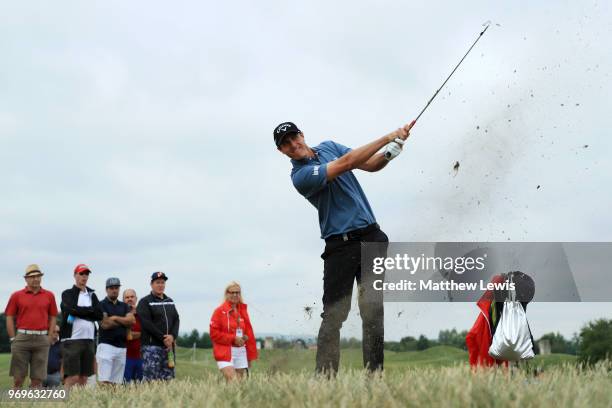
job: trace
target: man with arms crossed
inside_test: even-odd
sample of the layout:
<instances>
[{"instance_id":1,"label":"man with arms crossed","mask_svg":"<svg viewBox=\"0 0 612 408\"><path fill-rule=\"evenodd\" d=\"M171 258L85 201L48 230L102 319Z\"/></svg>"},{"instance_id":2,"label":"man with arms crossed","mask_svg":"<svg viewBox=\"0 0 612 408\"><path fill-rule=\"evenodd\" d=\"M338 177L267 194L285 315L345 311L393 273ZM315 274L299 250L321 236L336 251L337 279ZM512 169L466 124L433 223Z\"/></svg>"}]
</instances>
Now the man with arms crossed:
<instances>
[{"instance_id":1,"label":"man with arms crossed","mask_svg":"<svg viewBox=\"0 0 612 408\"><path fill-rule=\"evenodd\" d=\"M134 381L142 381L143 377L143 362L141 356L141 327L139 318L136 311L137 301L137 296L134 289L126 289L123 293L123 301L130 306L132 314L133 312L135 319L134 324L128 329L127 340L126 364L124 374L124 382L128 383Z\"/></svg>"},{"instance_id":2,"label":"man with arms crossed","mask_svg":"<svg viewBox=\"0 0 612 408\"><path fill-rule=\"evenodd\" d=\"M64 385L69 388L76 384L83 386L87 384L88 377L94 374L95 347L94 342L97 330L94 322L101 321L103 316L100 308L98 299L93 289L86 286L90 272L88 265L80 264L75 267L74 274L75 283L72 288L65 290L62 294L61 310L63 318L60 330L60 337L63 347L63 365L65 380Z\"/></svg>"},{"instance_id":3,"label":"man with arms crossed","mask_svg":"<svg viewBox=\"0 0 612 408\"><path fill-rule=\"evenodd\" d=\"M121 286L119 278L108 278L106 282L106 289L107 297L100 302L100 307L103 314L103 318L100 326L99 343L97 348L96 357L98 369L98 381L107 384L121 384L123 381L123 377L126 361L127 328L133 324L135 320L134 315L129 305L118 300L120 286Z\"/></svg>"},{"instance_id":4,"label":"man with arms crossed","mask_svg":"<svg viewBox=\"0 0 612 408\"><path fill-rule=\"evenodd\" d=\"M357 280L359 308L362 320L363 340L363 365L370 371L382 370L384 355L384 312L382 292L372 289L373 274L360 266L372 264L361 258L361 242L381 242L380 256L386 256L387 236L379 227L365 195L352 171L358 169L370 172L376 172L382 169L393 159L399 155L415 121L389 134L353 150L333 141L326 141L315 147L309 147L305 142L304 135L293 122L280 123L273 131L275 144L278 150L290 158L293 166L291 176L295 188L318 210L321 236L326 242L324 253L320 256L324 259L324 284L322 321L317 339L316 371L334 376L338 369L340 353L339 346L341 326L348 316L354 280ZM376 153L383 148L384 152Z\"/></svg>"}]
</instances>

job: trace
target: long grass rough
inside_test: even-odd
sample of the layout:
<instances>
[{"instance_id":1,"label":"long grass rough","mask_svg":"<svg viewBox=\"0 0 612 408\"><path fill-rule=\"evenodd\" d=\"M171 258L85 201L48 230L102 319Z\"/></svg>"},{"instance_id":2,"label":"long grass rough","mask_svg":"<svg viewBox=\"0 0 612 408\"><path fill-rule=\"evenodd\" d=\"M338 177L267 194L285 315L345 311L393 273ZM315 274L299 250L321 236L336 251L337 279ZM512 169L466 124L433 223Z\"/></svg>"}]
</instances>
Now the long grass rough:
<instances>
[{"instance_id":1,"label":"long grass rough","mask_svg":"<svg viewBox=\"0 0 612 408\"><path fill-rule=\"evenodd\" d=\"M612 407L612 364L607 363L586 370L573 365L563 365L546 370L538 376L522 371L510 371L506 369L473 371L467 366L414 368L371 376L360 370L342 370L336 379L329 380L315 376L312 372L303 371L298 373L255 373L246 381L235 384L225 384L217 373L207 373L198 379L186 378L166 383L152 383L106 389L101 387L74 390L65 406L84 408L125 406L130 407L320 407L520 407ZM13 406L44 406L49 404L33 403L20 403Z\"/></svg>"}]
</instances>

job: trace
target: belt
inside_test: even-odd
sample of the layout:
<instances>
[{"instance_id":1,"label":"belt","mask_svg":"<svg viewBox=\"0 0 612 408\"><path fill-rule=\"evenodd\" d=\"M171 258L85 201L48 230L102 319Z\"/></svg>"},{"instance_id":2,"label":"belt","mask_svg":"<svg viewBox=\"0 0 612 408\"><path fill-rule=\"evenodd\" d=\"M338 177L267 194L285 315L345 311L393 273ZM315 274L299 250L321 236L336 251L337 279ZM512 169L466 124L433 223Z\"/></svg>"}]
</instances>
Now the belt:
<instances>
[{"instance_id":1,"label":"belt","mask_svg":"<svg viewBox=\"0 0 612 408\"><path fill-rule=\"evenodd\" d=\"M36 335L47 335L48 333L48 331L47 330L43 330L39 331L40 330L34 330L18 329L17 331L18 333Z\"/></svg>"},{"instance_id":2,"label":"belt","mask_svg":"<svg viewBox=\"0 0 612 408\"><path fill-rule=\"evenodd\" d=\"M377 223L373 223L363 228L353 230L345 233L332 235L324 239L326 242L335 241L342 241L357 240L363 236L369 234L369 233L379 229L381 227Z\"/></svg>"}]
</instances>

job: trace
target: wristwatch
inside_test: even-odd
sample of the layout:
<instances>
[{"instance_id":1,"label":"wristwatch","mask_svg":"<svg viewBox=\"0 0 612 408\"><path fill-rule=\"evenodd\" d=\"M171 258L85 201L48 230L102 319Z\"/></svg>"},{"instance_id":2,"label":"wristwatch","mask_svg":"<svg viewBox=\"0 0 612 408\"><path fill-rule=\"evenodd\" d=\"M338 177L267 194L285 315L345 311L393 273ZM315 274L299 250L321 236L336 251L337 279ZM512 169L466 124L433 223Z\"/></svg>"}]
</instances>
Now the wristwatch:
<instances>
[{"instance_id":1,"label":"wristwatch","mask_svg":"<svg viewBox=\"0 0 612 408\"><path fill-rule=\"evenodd\" d=\"M15 339L15 337L10 337L9 341L10 341L11 344Z\"/></svg>"}]
</instances>

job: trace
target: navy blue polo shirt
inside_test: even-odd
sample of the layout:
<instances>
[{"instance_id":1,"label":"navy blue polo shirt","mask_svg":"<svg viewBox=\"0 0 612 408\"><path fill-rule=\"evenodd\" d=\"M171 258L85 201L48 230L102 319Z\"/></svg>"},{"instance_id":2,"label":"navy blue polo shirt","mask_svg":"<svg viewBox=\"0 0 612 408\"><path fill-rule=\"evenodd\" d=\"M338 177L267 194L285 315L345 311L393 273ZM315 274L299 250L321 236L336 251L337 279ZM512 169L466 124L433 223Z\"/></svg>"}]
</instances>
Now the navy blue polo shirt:
<instances>
[{"instance_id":1,"label":"navy blue polo shirt","mask_svg":"<svg viewBox=\"0 0 612 408\"><path fill-rule=\"evenodd\" d=\"M360 185L352 171L345 172L330 182L326 180L328 163L348 153L351 149L332 141L325 141L313 148L316 157L299 160L291 160L293 167L291 174L292 181L296 189L313 205L317 208L322 238L326 238L332 235L339 234L365 227L376 222L373 212L365 195Z\"/></svg>"},{"instance_id":2,"label":"navy blue polo shirt","mask_svg":"<svg viewBox=\"0 0 612 408\"><path fill-rule=\"evenodd\" d=\"M127 332L127 327L120 325L111 329L104 329L100 328L99 333L99 342L102 343L109 344L116 347L122 348L126 348ZM100 307L104 313L107 313L109 317L112 316L116 316L125 317L131 310L130 306L125 303L118 300L113 304L107 297L99 303Z\"/></svg>"},{"instance_id":3,"label":"navy blue polo shirt","mask_svg":"<svg viewBox=\"0 0 612 408\"><path fill-rule=\"evenodd\" d=\"M61 343L62 342L58 341L50 346L49 350L48 359L47 374L53 374L60 371L61 367L61 358L62 360L61 351Z\"/></svg>"}]
</instances>

